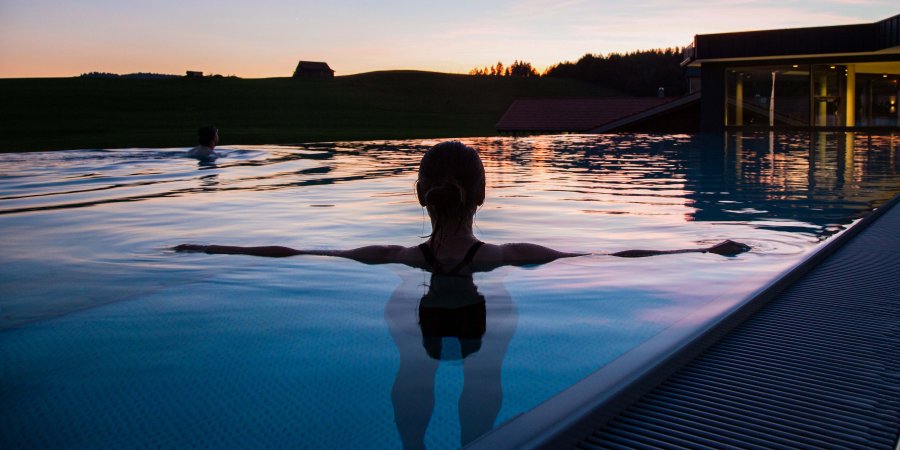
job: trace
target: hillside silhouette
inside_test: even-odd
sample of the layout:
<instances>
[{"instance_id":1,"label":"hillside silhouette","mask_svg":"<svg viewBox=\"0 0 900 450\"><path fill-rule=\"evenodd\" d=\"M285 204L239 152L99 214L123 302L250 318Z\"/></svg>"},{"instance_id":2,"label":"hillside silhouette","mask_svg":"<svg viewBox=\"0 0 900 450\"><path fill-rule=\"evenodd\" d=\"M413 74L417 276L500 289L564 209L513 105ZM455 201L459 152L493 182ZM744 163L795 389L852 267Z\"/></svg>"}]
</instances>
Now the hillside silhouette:
<instances>
[{"instance_id":1,"label":"hillside silhouette","mask_svg":"<svg viewBox=\"0 0 900 450\"><path fill-rule=\"evenodd\" d=\"M413 71L385 71L338 77L328 80L208 78L192 79L181 77L170 79L87 78L0 79L0 151L23 151L84 148L169 147L191 146L196 140L196 129L199 124L214 123L220 128L221 144L268 144L347 140L463 137L496 135L494 126L513 100L524 97L539 98L590 97L617 95L617 91L575 80L540 77L488 77Z\"/></svg>"}]
</instances>

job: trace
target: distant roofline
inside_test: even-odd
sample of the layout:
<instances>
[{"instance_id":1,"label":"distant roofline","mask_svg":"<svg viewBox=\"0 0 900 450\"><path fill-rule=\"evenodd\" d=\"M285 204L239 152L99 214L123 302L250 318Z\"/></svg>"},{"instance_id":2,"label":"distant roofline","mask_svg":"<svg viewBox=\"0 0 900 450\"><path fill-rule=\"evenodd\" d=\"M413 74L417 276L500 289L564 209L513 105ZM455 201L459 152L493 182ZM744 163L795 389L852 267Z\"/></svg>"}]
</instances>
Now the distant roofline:
<instances>
[{"instance_id":1,"label":"distant roofline","mask_svg":"<svg viewBox=\"0 0 900 450\"><path fill-rule=\"evenodd\" d=\"M879 23L877 22L861 22L861 23L818 26L805 27L787 28L776 28L757 30L745 30L729 32L713 33L694 35L697 36L712 36L735 35L755 33L767 33L771 32L792 30L793 31L800 31L821 30L826 31L829 29L836 29L844 27L866 26L870 26L874 23Z\"/></svg>"},{"instance_id":2,"label":"distant roofline","mask_svg":"<svg viewBox=\"0 0 900 450\"><path fill-rule=\"evenodd\" d=\"M296 71L302 68L311 69L326 70L335 71L331 69L327 62L313 61L309 61L299 60Z\"/></svg>"},{"instance_id":3,"label":"distant roofline","mask_svg":"<svg viewBox=\"0 0 900 450\"><path fill-rule=\"evenodd\" d=\"M827 59L834 62L849 58L871 57L873 62L894 60L894 56L900 58L900 46L872 52L842 53L795 54L766 56L746 57L714 58L705 59L701 60L697 59L682 62L682 67L693 68L699 68L703 63L733 62L738 61L742 62L771 61L776 62L782 60L789 60L795 63L800 60Z\"/></svg>"}]
</instances>

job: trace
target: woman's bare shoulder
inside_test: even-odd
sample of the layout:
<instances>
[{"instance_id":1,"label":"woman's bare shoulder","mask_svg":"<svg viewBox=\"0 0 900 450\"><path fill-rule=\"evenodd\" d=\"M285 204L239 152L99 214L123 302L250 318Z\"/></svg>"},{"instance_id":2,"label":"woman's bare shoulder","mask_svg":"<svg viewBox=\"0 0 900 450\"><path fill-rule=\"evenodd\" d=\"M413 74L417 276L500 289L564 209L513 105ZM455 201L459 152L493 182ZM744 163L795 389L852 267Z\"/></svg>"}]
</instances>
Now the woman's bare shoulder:
<instances>
[{"instance_id":1,"label":"woman's bare shoulder","mask_svg":"<svg viewBox=\"0 0 900 450\"><path fill-rule=\"evenodd\" d=\"M493 263L502 262L502 250L500 245L487 243L483 243L475 254L473 260L477 262L484 262Z\"/></svg>"},{"instance_id":2,"label":"woman's bare shoulder","mask_svg":"<svg viewBox=\"0 0 900 450\"><path fill-rule=\"evenodd\" d=\"M396 246L398 247L395 254L398 262L403 262L401 263L416 265L424 263L424 257L418 245L415 246L407 247Z\"/></svg>"}]
</instances>

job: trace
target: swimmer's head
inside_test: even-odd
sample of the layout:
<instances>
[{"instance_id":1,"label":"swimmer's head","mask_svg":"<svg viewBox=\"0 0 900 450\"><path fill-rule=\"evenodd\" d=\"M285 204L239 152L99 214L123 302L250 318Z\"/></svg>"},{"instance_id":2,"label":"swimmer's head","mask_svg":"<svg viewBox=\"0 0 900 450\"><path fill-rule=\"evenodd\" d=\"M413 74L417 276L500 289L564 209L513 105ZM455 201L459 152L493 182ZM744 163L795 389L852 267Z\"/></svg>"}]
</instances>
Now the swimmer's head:
<instances>
[{"instance_id":1,"label":"swimmer's head","mask_svg":"<svg viewBox=\"0 0 900 450\"><path fill-rule=\"evenodd\" d=\"M433 221L437 224L442 224L449 220L456 221L460 224L472 217L485 198L485 172L483 164L476 151L458 141L450 141L437 144L427 151L421 160L416 188L419 203L427 209Z\"/></svg>"},{"instance_id":2,"label":"swimmer's head","mask_svg":"<svg viewBox=\"0 0 900 450\"><path fill-rule=\"evenodd\" d=\"M198 143L207 147L214 147L218 142L218 129L213 126L203 126L198 129Z\"/></svg>"}]
</instances>

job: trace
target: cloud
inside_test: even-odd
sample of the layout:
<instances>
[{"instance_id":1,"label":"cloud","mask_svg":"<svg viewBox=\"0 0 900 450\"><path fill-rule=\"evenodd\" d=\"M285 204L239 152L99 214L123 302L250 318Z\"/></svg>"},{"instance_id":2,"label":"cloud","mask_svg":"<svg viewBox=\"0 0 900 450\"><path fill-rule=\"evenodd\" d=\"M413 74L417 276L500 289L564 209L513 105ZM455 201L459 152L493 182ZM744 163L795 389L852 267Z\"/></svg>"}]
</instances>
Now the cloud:
<instances>
[{"instance_id":1,"label":"cloud","mask_svg":"<svg viewBox=\"0 0 900 450\"><path fill-rule=\"evenodd\" d=\"M825 3L845 5L869 5L878 6L882 5L887 6L891 5L894 3L878 0L824 0Z\"/></svg>"}]
</instances>

